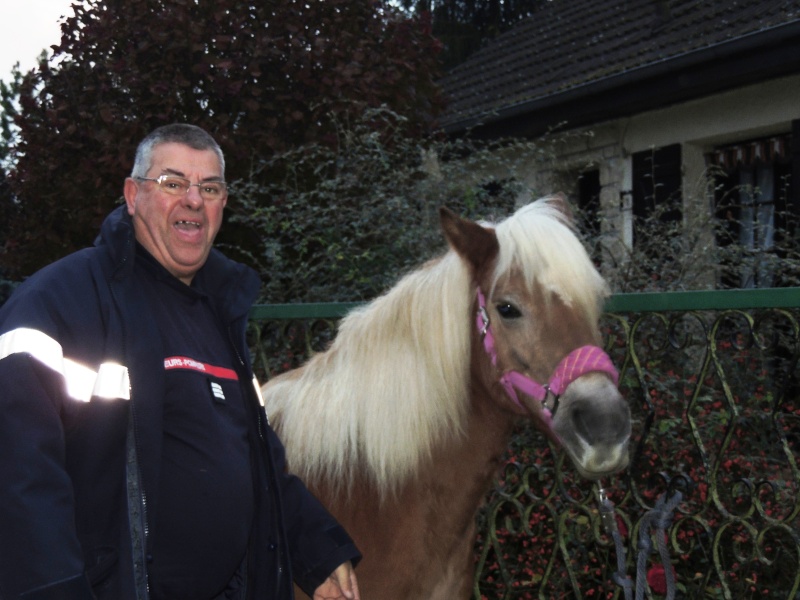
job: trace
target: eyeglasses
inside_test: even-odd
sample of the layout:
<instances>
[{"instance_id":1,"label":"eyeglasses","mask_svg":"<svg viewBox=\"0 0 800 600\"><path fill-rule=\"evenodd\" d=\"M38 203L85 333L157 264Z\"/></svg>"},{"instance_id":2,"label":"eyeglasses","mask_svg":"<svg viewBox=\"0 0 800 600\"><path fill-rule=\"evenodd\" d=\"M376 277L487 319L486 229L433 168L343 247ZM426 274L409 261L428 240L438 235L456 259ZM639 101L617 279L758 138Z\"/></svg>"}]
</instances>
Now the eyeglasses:
<instances>
[{"instance_id":1,"label":"eyeglasses","mask_svg":"<svg viewBox=\"0 0 800 600\"><path fill-rule=\"evenodd\" d=\"M179 176L171 175L161 175L157 178L139 177L134 177L135 179L143 181L151 181L157 184L160 190L170 195L181 196L188 194L190 188L194 186L198 187L199 194L203 200L210 201L222 199L225 195L228 187L224 181L209 181L193 184L187 179Z\"/></svg>"}]
</instances>

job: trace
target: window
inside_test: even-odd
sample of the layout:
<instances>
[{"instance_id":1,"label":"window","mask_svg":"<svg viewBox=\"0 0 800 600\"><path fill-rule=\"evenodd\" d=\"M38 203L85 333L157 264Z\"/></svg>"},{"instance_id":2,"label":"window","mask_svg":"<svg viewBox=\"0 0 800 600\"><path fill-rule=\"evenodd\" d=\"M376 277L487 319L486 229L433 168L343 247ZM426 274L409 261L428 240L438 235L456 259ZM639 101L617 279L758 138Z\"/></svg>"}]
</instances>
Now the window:
<instances>
[{"instance_id":1,"label":"window","mask_svg":"<svg viewBox=\"0 0 800 600\"><path fill-rule=\"evenodd\" d=\"M600 179L600 173L598 169L594 169L582 173L578 179L578 202L580 226L582 231L588 236L592 238L600 237L600 194L601 190Z\"/></svg>"},{"instance_id":2,"label":"window","mask_svg":"<svg viewBox=\"0 0 800 600\"><path fill-rule=\"evenodd\" d=\"M652 238L655 236L671 237L676 234L682 219L682 180L681 145L676 144L664 147L632 154L632 167L634 231L634 246L642 248L659 241Z\"/></svg>"},{"instance_id":3,"label":"window","mask_svg":"<svg viewBox=\"0 0 800 600\"><path fill-rule=\"evenodd\" d=\"M597 168L580 173L578 177L578 186L577 213L576 218L578 227L590 247L590 254L595 263L599 267L602 260L601 242L600 203L601 186L600 181L600 172Z\"/></svg>"},{"instance_id":4,"label":"window","mask_svg":"<svg viewBox=\"0 0 800 600\"><path fill-rule=\"evenodd\" d=\"M640 279L635 285L639 288L669 289L683 276L679 261L674 260L681 257L682 215L682 175L681 146L677 144L661 148L634 153L631 157L632 240L632 263Z\"/></svg>"},{"instance_id":5,"label":"window","mask_svg":"<svg viewBox=\"0 0 800 600\"><path fill-rule=\"evenodd\" d=\"M796 210L791 199L791 136L787 135L748 141L715 149L707 158L709 163L718 167L716 195L716 212L719 224L716 242L725 250L721 283L724 287L743 288L763 288L782 285L793 269L779 271L778 266L782 259L797 256L794 239Z\"/></svg>"}]
</instances>

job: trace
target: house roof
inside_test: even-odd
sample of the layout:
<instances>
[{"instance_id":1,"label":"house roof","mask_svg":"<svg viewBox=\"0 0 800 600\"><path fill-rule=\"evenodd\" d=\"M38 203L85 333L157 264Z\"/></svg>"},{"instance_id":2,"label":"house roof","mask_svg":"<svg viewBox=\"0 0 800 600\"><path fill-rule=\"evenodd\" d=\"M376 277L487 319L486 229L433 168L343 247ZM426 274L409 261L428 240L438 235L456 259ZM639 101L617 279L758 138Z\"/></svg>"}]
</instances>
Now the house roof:
<instances>
[{"instance_id":1,"label":"house roof","mask_svg":"<svg viewBox=\"0 0 800 600\"><path fill-rule=\"evenodd\" d=\"M534 134L563 121L579 125L655 107L770 77L800 72L800 0L544 0L535 13L454 68L440 82L450 103L439 123L451 133L473 128L490 128L497 134Z\"/></svg>"}]
</instances>

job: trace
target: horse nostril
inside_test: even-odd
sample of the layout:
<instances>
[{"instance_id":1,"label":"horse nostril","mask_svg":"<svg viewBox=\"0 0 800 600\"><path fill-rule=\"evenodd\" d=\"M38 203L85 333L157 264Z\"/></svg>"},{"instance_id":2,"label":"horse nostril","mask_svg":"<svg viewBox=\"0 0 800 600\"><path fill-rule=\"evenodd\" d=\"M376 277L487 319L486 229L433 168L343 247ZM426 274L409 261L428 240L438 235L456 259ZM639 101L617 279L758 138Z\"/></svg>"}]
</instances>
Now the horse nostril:
<instances>
[{"instance_id":1,"label":"horse nostril","mask_svg":"<svg viewBox=\"0 0 800 600\"><path fill-rule=\"evenodd\" d=\"M597 429L595 426L590 426L588 411L579 407L575 407L571 412L571 416L573 423L573 427L577 435L590 444L594 446Z\"/></svg>"},{"instance_id":2,"label":"horse nostril","mask_svg":"<svg viewBox=\"0 0 800 600\"><path fill-rule=\"evenodd\" d=\"M592 446L603 443L608 444L616 444L625 442L630 434L630 426L626 406L614 404L610 406L603 403L593 402L587 399L579 399L572 403L570 414L573 429L577 435L587 443Z\"/></svg>"}]
</instances>

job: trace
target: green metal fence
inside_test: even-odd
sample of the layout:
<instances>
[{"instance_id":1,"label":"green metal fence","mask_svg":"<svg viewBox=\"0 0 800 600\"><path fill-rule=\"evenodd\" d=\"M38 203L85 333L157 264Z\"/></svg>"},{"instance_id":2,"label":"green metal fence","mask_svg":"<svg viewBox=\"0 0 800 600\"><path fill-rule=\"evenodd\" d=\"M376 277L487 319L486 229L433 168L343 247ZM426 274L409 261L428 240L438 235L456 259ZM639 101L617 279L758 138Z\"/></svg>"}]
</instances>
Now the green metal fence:
<instances>
[{"instance_id":1,"label":"green metal fence","mask_svg":"<svg viewBox=\"0 0 800 600\"><path fill-rule=\"evenodd\" d=\"M800 599L800 475L796 458L800 449L800 287L771 290L614 295L609 299L602 323L607 350L620 369L622 393L630 400L634 423L629 471L602 484L616 508L616 521L625 546L624 571L647 582L645 598L664 598L666 571L658 553L640 555L639 539L651 539L654 549L662 542L675 576L678 599ZM504 467L479 516L480 534L475 548L476 572L474 597L491 599L624 598L613 580L618 558L615 542L603 527L597 499L598 486L581 480L568 462L531 428L523 427L516 433ZM253 308L250 332L255 361L261 378L298 365L313 351L322 350L333 337L337 320L356 304L263 305ZM644 527L659 498L672 498L677 491L683 498L660 534Z\"/></svg>"}]
</instances>

